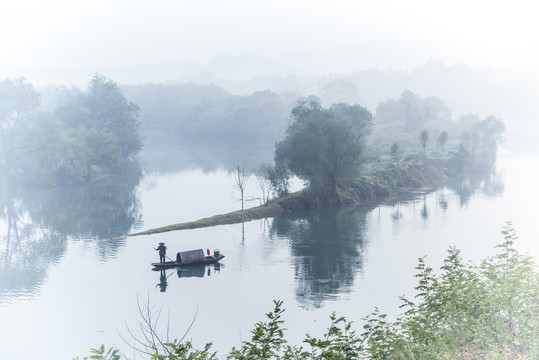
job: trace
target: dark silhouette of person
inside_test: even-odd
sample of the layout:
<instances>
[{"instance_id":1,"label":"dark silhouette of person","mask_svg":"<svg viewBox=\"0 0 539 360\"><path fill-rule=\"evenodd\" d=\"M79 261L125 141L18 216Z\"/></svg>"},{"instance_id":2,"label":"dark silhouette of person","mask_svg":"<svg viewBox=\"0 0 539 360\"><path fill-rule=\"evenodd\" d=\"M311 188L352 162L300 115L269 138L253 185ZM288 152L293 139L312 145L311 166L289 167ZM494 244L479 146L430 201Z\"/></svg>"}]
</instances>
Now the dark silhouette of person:
<instances>
[{"instance_id":1,"label":"dark silhouette of person","mask_svg":"<svg viewBox=\"0 0 539 360\"><path fill-rule=\"evenodd\" d=\"M158 247L155 250L159 252L160 258L160 262L163 263L165 262L166 252L167 247L165 246L163 242L160 242Z\"/></svg>"},{"instance_id":2,"label":"dark silhouette of person","mask_svg":"<svg viewBox=\"0 0 539 360\"><path fill-rule=\"evenodd\" d=\"M166 273L163 269L160 274L160 283L156 286L159 286L161 292L165 292L168 284L167 283L167 278Z\"/></svg>"}]
</instances>

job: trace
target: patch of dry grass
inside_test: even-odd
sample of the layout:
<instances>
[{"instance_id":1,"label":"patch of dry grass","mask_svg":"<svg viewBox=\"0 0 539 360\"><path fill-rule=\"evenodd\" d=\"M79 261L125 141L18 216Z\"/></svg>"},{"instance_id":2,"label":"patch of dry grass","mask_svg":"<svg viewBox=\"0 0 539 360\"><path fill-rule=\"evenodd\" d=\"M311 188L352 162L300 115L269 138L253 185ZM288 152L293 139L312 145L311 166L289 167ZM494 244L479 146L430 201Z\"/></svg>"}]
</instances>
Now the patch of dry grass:
<instances>
[{"instance_id":1,"label":"patch of dry grass","mask_svg":"<svg viewBox=\"0 0 539 360\"><path fill-rule=\"evenodd\" d=\"M197 220L195 221L182 223L151 229L141 232L129 234L128 236L148 235L171 231L191 229L238 223L258 219L270 217L275 217L280 215L284 212L284 208L277 204L270 204L257 207L214 216Z\"/></svg>"}]
</instances>

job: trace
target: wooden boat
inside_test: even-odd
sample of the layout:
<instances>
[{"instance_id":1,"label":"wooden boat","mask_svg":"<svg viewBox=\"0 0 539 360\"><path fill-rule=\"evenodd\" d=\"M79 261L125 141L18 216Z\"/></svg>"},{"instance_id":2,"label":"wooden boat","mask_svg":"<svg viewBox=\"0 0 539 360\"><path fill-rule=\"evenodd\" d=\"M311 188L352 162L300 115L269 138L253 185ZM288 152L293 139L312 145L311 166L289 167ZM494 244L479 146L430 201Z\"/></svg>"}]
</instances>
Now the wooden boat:
<instances>
[{"instance_id":1,"label":"wooden boat","mask_svg":"<svg viewBox=\"0 0 539 360\"><path fill-rule=\"evenodd\" d=\"M176 261L159 262L150 264L156 269L161 269L172 268L187 265L208 264L215 263L226 257L220 253L217 248L212 255L205 255L203 249L197 249L195 250L186 251L182 252L178 252L176 256Z\"/></svg>"}]
</instances>

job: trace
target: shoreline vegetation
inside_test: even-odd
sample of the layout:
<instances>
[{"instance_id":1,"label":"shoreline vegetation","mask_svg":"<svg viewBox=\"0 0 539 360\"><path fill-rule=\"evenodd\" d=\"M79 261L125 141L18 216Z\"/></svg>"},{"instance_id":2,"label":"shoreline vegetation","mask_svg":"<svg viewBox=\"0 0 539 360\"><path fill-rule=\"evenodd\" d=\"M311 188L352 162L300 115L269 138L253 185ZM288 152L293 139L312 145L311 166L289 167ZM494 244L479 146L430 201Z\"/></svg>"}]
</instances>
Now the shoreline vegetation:
<instances>
[{"instance_id":1,"label":"shoreline vegetation","mask_svg":"<svg viewBox=\"0 0 539 360\"><path fill-rule=\"evenodd\" d=\"M364 176L351 188L343 198L345 200L343 205L357 205L363 201L375 198L383 199L393 195L419 189L439 187L449 179L440 168L433 165L423 165L415 164L400 168L394 167L378 172L372 176ZM255 207L212 216L192 221L174 224L129 234L127 236L149 235L167 232L241 223L242 222L280 216L285 213L317 207L319 206L314 199L310 197L308 189L304 189L275 199L266 204Z\"/></svg>"},{"instance_id":2,"label":"shoreline vegetation","mask_svg":"<svg viewBox=\"0 0 539 360\"><path fill-rule=\"evenodd\" d=\"M301 344L291 344L286 337L282 315L285 310L282 301L274 300L274 309L266 314L266 320L254 323L250 340L243 340L239 347L234 346L224 357L212 348L212 342L208 342L202 349L196 348L190 340L185 340L190 327L180 339L169 340L169 333L163 334L156 330L160 312L149 304L139 305L140 333L136 334L128 329L130 337L122 338L135 355L149 356L153 359L184 360L214 360L221 359L236 360L258 359L263 360L364 359L380 360L429 359L539 359L538 321L539 303L539 275L537 266L530 256L519 254L514 244L518 237L510 221L502 229L503 240L495 246L495 254L482 260L479 264L468 263L462 256L459 249L450 247L441 267L437 270L430 267L424 257L419 257L415 276L416 280L415 295L400 296L401 310L393 321L376 307L369 315L351 320L332 312L326 334L321 337L307 333ZM90 356L82 359L117 360L128 357L117 348L101 346L96 349L90 349Z\"/></svg>"},{"instance_id":3,"label":"shoreline vegetation","mask_svg":"<svg viewBox=\"0 0 539 360\"><path fill-rule=\"evenodd\" d=\"M242 210L189 222L166 226L132 234L127 236L146 235L170 231L238 223L250 220L278 216L286 212L357 205L369 200L386 198L416 189L437 187L449 180L463 184L476 172L492 172L496 160L497 146L505 129L503 121L495 116L488 116L482 120L477 116L472 114L453 123L443 102L436 100L438 110L434 112L431 98L421 98L409 91L405 91L398 100L392 100L379 105L376 118L378 123L375 127L375 117L369 110L358 105L334 104L325 109L316 97L301 99L291 112L291 120L282 141L275 143L274 164L260 164L258 170L253 172L269 192L263 190L264 205L244 210L243 205L245 184L249 175L244 166L236 165L235 177L236 185L241 192ZM289 194L289 181L294 175L308 185L304 190ZM271 202L264 194L273 193L275 197Z\"/></svg>"}]
</instances>

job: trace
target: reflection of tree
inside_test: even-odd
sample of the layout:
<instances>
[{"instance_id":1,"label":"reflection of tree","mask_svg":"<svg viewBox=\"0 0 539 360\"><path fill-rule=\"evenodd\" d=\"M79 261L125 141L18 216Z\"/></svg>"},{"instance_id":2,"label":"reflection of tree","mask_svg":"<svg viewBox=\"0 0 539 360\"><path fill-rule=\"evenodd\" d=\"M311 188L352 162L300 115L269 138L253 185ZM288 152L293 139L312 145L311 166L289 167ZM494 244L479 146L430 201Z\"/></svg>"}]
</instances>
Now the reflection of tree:
<instances>
[{"instance_id":1,"label":"reflection of tree","mask_svg":"<svg viewBox=\"0 0 539 360\"><path fill-rule=\"evenodd\" d=\"M442 192L439 195L439 199L438 203L441 209L445 212L448 208L449 203L448 202L446 195L443 189L442 188Z\"/></svg>"},{"instance_id":2,"label":"reflection of tree","mask_svg":"<svg viewBox=\"0 0 539 360\"><path fill-rule=\"evenodd\" d=\"M111 177L83 186L75 186L45 190L26 190L23 195L26 208L33 222L42 224L59 232L78 238L110 239L124 236L132 227L140 223L139 202L136 192L136 187L140 180L141 174L136 170L132 172Z\"/></svg>"},{"instance_id":3,"label":"reflection of tree","mask_svg":"<svg viewBox=\"0 0 539 360\"><path fill-rule=\"evenodd\" d=\"M46 277L49 266L63 256L66 250L68 238L96 239L99 256L104 259L114 255L123 243L123 237L132 227L140 222L139 203L135 189L140 179L140 171L134 171L129 174L106 179L84 186L47 189L28 189L13 185L4 178L0 178L0 222L7 225L0 234L0 302L11 295L33 294Z\"/></svg>"},{"instance_id":4,"label":"reflection of tree","mask_svg":"<svg viewBox=\"0 0 539 360\"><path fill-rule=\"evenodd\" d=\"M393 222L398 222L402 217L403 216L401 211L400 210L400 203L401 202L397 203L395 211L391 214L391 219L392 217Z\"/></svg>"},{"instance_id":5,"label":"reflection of tree","mask_svg":"<svg viewBox=\"0 0 539 360\"><path fill-rule=\"evenodd\" d=\"M460 198L461 207L467 205L471 197L478 191L479 191L489 196L497 196L503 193L504 189L504 184L502 179L496 172L494 166L493 167L479 171L470 172L464 176L461 176L453 178L448 181L448 188L454 191Z\"/></svg>"},{"instance_id":6,"label":"reflection of tree","mask_svg":"<svg viewBox=\"0 0 539 360\"><path fill-rule=\"evenodd\" d=\"M429 215L428 208L426 202L426 194L424 194L423 197L423 206L421 212L421 216L423 220L427 220Z\"/></svg>"},{"instance_id":7,"label":"reflection of tree","mask_svg":"<svg viewBox=\"0 0 539 360\"><path fill-rule=\"evenodd\" d=\"M324 301L337 294L349 291L353 284L355 276L362 269L363 253L365 249L364 230L366 219L366 209L355 208L343 210L330 210L323 213L309 214L304 217L286 216L274 219L271 232L284 236L290 239L297 283L296 294L299 301L306 307L320 307Z\"/></svg>"},{"instance_id":8,"label":"reflection of tree","mask_svg":"<svg viewBox=\"0 0 539 360\"><path fill-rule=\"evenodd\" d=\"M66 249L67 237L56 232L42 229L32 224L20 224L16 227L19 233L19 238L13 237L8 234L3 235L0 241L5 247L0 252L0 303L12 300L18 300L22 297L31 297L39 286L43 283L47 276L47 271L50 264L57 262L62 256Z\"/></svg>"}]
</instances>

